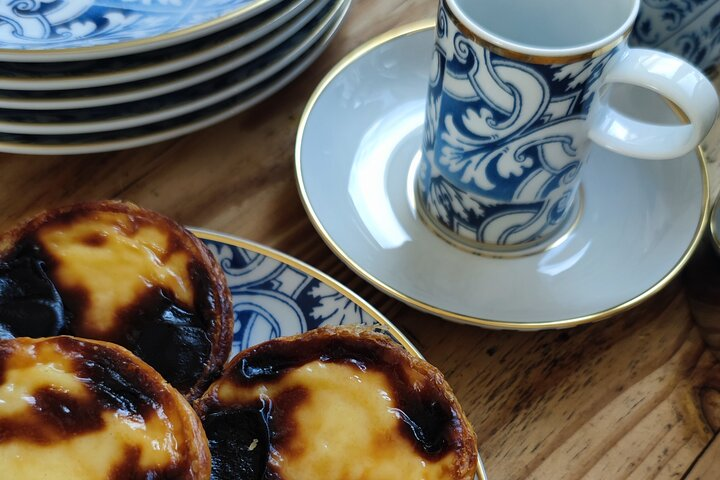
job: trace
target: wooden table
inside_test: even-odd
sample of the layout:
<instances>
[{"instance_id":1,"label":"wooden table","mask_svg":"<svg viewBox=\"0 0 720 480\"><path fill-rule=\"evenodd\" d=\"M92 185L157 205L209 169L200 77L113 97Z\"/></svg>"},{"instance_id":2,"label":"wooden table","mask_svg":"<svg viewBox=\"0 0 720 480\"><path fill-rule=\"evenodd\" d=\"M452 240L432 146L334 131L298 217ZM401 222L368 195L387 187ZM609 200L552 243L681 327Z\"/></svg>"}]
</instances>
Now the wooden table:
<instances>
[{"instance_id":1,"label":"wooden table","mask_svg":"<svg viewBox=\"0 0 720 480\"><path fill-rule=\"evenodd\" d=\"M601 323L569 330L532 333L493 331L452 324L408 308L382 294L357 277L330 252L310 225L297 194L293 173L293 150L297 125L306 100L325 73L351 49L394 26L435 15L436 0L357 0L344 27L327 52L298 80L271 99L238 116L194 134L152 146L116 153L68 157L0 156L0 228L6 228L23 217L41 209L86 199L124 198L168 215L185 224L215 229L275 247L321 269L358 292L403 329L429 359L447 375L476 429L480 448L491 480L660 478L720 479L720 365L705 345L691 317L686 286L681 278L639 308ZM720 189L720 154L709 152L713 195ZM708 146L720 148L718 137Z\"/></svg>"}]
</instances>

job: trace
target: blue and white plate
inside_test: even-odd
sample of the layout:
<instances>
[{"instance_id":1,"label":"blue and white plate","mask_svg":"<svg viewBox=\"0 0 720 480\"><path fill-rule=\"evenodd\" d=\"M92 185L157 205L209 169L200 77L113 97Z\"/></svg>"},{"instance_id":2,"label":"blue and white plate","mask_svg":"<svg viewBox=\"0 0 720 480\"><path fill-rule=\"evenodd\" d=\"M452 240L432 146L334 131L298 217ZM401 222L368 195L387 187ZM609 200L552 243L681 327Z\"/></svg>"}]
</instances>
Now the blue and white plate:
<instances>
[{"instance_id":1,"label":"blue and white plate","mask_svg":"<svg viewBox=\"0 0 720 480\"><path fill-rule=\"evenodd\" d=\"M250 44L273 34L283 26L297 17L303 14L318 2L314 0L286 0L259 15L239 24L189 42L130 55L114 56L106 59L47 63L34 63L0 62L0 88L24 91L48 91L68 89L91 88L125 83L167 74L191 67L241 49Z\"/></svg>"},{"instance_id":2,"label":"blue and white plate","mask_svg":"<svg viewBox=\"0 0 720 480\"><path fill-rule=\"evenodd\" d=\"M305 264L271 249L226 235L199 229L191 229L203 241L222 267L232 294L236 322L231 357L245 349L276 337L296 335L324 326L363 325L381 325L386 327L394 338L415 355L420 356L419 351L386 319L370 305L343 286Z\"/></svg>"},{"instance_id":3,"label":"blue and white plate","mask_svg":"<svg viewBox=\"0 0 720 480\"><path fill-rule=\"evenodd\" d=\"M40 0L3 2L0 27L0 61L50 62L95 59L136 53L165 47L204 36L236 24L262 12L283 0Z\"/></svg>"},{"instance_id":4,"label":"blue and white plate","mask_svg":"<svg viewBox=\"0 0 720 480\"><path fill-rule=\"evenodd\" d=\"M0 151L36 155L65 155L104 152L131 148L171 139L210 126L258 104L291 82L314 62L325 49L337 31L340 21L331 27L304 55L296 59L281 71L256 86L208 107L174 118L160 122L128 129L90 134L56 135L0 134ZM351 0L344 0L348 5Z\"/></svg>"},{"instance_id":5,"label":"blue and white plate","mask_svg":"<svg viewBox=\"0 0 720 480\"><path fill-rule=\"evenodd\" d=\"M311 98L300 123L296 151L296 173L302 201L316 229L334 252L350 267L376 287L414 307L451 320L485 327L528 330L569 327L606 318L640 304L671 281L691 256L704 232L709 206L708 178L701 152L697 151L674 160L650 162L614 154L598 147L591 150L587 171L583 171L584 211L564 242L543 252L518 258L494 258L474 254L443 241L418 218L413 185L419 158L434 35L434 22L425 22L392 31L359 48L328 74ZM611 99L623 105L633 116L665 123L676 119L663 101L652 103L635 92L617 89L624 97Z\"/></svg>"},{"instance_id":6,"label":"blue and white plate","mask_svg":"<svg viewBox=\"0 0 720 480\"><path fill-rule=\"evenodd\" d=\"M377 327L416 357L423 358L415 346L388 320L364 300L335 280L306 264L277 251L254 243L206 230L192 229L193 233L200 237L217 259L225 273L233 299L235 322L232 356L249 347L275 338L303 333L322 326L364 325ZM480 458L478 458L478 479L483 480L487 478Z\"/></svg>"},{"instance_id":7,"label":"blue and white plate","mask_svg":"<svg viewBox=\"0 0 720 480\"><path fill-rule=\"evenodd\" d=\"M178 117L218 103L241 93L271 77L311 49L329 30L337 28L349 6L345 0L336 0L322 9L320 14L289 39L280 47L250 63L234 69L218 77L191 87L167 94L123 104L121 108L112 106L51 111L25 110L0 110L0 132L7 133L49 135L62 135L83 134L132 128Z\"/></svg>"},{"instance_id":8,"label":"blue and white plate","mask_svg":"<svg viewBox=\"0 0 720 480\"><path fill-rule=\"evenodd\" d=\"M255 42L211 60L179 71L164 74L145 79L113 85L79 89L27 91L0 89L0 108L26 110L62 110L88 108L127 103L167 94L211 80L245 65L262 56L268 54L290 39L320 15L322 11L332 0L318 0L279 28Z\"/></svg>"}]
</instances>

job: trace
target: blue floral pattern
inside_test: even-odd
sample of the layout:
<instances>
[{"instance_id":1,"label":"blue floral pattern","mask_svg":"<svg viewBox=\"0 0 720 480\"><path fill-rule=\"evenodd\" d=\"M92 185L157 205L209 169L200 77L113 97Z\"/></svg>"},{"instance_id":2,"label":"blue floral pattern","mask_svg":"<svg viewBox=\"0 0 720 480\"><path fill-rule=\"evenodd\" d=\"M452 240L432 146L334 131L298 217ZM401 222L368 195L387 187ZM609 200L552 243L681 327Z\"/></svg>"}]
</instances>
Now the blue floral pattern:
<instances>
[{"instance_id":1,"label":"blue floral pattern","mask_svg":"<svg viewBox=\"0 0 720 480\"><path fill-rule=\"evenodd\" d=\"M358 304L319 279L292 266L247 248L204 238L205 244L218 260L226 276L233 299L235 322L233 346L231 357L250 346L278 337L299 334L322 326L357 325L376 325L375 319Z\"/></svg>"},{"instance_id":2,"label":"blue floral pattern","mask_svg":"<svg viewBox=\"0 0 720 480\"><path fill-rule=\"evenodd\" d=\"M446 7L441 3L437 25L437 39L432 62L426 112L426 121L422 160L418 178L418 189L424 210L433 220L455 233L474 242L504 245L526 244L545 237L561 226L566 217L578 186L578 174L588 146L585 122L598 79L617 49L600 56L571 64L535 65L504 58L469 40L448 17Z\"/></svg>"},{"instance_id":3,"label":"blue floral pattern","mask_svg":"<svg viewBox=\"0 0 720 480\"><path fill-rule=\"evenodd\" d=\"M258 0L0 0L0 41L2 48L34 50L96 46L151 37L201 24L253 3Z\"/></svg>"},{"instance_id":4,"label":"blue floral pattern","mask_svg":"<svg viewBox=\"0 0 720 480\"><path fill-rule=\"evenodd\" d=\"M639 15L630 39L630 45L660 49L683 57L702 69L708 70L720 63L720 0L643 0Z\"/></svg>"}]
</instances>

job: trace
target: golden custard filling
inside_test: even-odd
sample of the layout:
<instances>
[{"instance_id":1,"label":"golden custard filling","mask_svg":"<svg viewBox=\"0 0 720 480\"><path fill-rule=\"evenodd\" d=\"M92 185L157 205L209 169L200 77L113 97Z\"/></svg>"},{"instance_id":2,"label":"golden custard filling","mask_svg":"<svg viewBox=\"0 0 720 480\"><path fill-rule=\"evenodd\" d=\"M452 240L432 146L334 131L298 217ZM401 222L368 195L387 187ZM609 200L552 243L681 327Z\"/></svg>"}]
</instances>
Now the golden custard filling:
<instances>
[{"instance_id":1,"label":"golden custard filling","mask_svg":"<svg viewBox=\"0 0 720 480\"><path fill-rule=\"evenodd\" d=\"M296 336L272 340L241 352L226 367L224 373L195 404L207 435L213 460L212 480L318 480L392 480L401 479L446 480L471 480L475 474L477 457L476 437L450 389L438 370L405 351L386 336L360 328L355 329L326 327Z\"/></svg>"},{"instance_id":2,"label":"golden custard filling","mask_svg":"<svg viewBox=\"0 0 720 480\"><path fill-rule=\"evenodd\" d=\"M183 456L187 446L176 436L182 433L182 424L178 422L178 412L168 411L116 372L110 372L111 365L101 366L103 360L94 357L108 354L91 349L77 350L69 336L54 339L23 342L14 340L0 341L0 462L3 478L33 479L108 479L135 478L134 475L187 470Z\"/></svg>"},{"instance_id":3,"label":"golden custard filling","mask_svg":"<svg viewBox=\"0 0 720 480\"><path fill-rule=\"evenodd\" d=\"M274 473L285 479L299 480L338 479L351 480L444 479L451 478L454 470L454 457L450 454L432 462L419 455L412 439L402 432L404 413L399 408L386 375L382 372L364 369L352 364L340 364L315 361L287 373L278 382L246 389L239 388L230 382L222 382L218 390L220 403L251 404L258 398L264 399L273 405L273 421L293 427L287 438L276 439L269 452L268 462ZM363 452L358 455L351 452Z\"/></svg>"},{"instance_id":4,"label":"golden custard filling","mask_svg":"<svg viewBox=\"0 0 720 480\"><path fill-rule=\"evenodd\" d=\"M123 346L148 363L176 388L189 397L199 396L210 380L211 374L222 366L230 350L232 315L221 272L203 245L183 228L160 216L127 206L112 203L98 206L84 205L48 213L20 228L0 261L0 294L4 315L0 322L0 338L27 337L35 338L68 335L112 342Z\"/></svg>"},{"instance_id":5,"label":"golden custard filling","mask_svg":"<svg viewBox=\"0 0 720 480\"><path fill-rule=\"evenodd\" d=\"M85 307L81 314L81 325L76 325L75 329L80 335L103 338L116 327L118 313L131 306L153 288L162 288L169 292L184 305L194 305L194 292L188 266L190 258L184 250L173 251L169 233L149 224L137 224L127 214L116 212L96 212L91 216L86 216L69 223L54 223L41 227L37 233L37 240L54 262L53 281L63 290L86 292Z\"/></svg>"}]
</instances>

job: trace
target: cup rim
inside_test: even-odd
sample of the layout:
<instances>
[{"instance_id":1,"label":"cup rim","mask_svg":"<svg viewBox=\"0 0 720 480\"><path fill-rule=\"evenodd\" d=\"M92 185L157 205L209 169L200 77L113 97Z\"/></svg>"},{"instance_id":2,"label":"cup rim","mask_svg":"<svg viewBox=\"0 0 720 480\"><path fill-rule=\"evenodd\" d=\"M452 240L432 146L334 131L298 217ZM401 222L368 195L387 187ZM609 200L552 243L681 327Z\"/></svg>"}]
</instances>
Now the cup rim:
<instances>
[{"instance_id":1,"label":"cup rim","mask_svg":"<svg viewBox=\"0 0 720 480\"><path fill-rule=\"evenodd\" d=\"M538 47L513 41L488 31L469 19L457 4L457 0L443 0L447 7L447 11L463 34L469 37L491 51L507 58L511 58L531 63L549 64L560 63L569 63L599 56L609 51L624 41L630 34L640 9L640 0L633 0L632 10L621 26L610 34L596 41L571 47L558 48Z\"/></svg>"}]
</instances>

